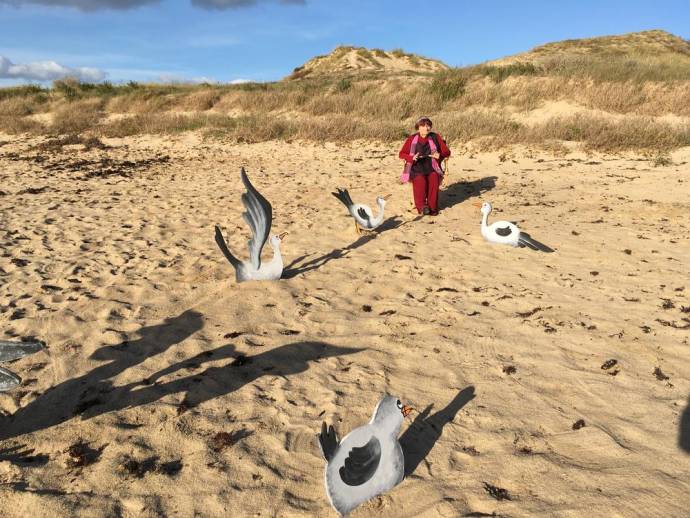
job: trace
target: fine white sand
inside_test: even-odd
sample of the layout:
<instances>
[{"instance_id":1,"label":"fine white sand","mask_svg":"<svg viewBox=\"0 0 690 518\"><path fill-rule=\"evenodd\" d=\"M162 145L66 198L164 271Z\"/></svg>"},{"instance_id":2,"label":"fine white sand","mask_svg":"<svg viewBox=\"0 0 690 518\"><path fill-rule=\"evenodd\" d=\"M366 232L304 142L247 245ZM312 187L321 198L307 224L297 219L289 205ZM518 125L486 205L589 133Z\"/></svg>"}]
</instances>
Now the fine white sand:
<instances>
[{"instance_id":1,"label":"fine white sand","mask_svg":"<svg viewBox=\"0 0 690 518\"><path fill-rule=\"evenodd\" d=\"M366 143L344 146L297 143L227 144L189 136L108 139L109 149L36 149L41 140L0 135L0 340L34 336L46 342L47 350L8 366L23 378L23 385L0 398L0 499L3 516L183 516L335 516L323 489L323 463L315 437L323 420L334 423L341 436L367 420L382 393L392 393L417 409L402 428L411 474L393 491L359 508L351 516L584 516L682 516L690 503L690 454L680 446L690 390L690 231L688 149L673 153L674 166L654 167L648 159L573 154L557 157L522 149L507 154L456 152L442 195L442 213L436 218L414 219L409 186L396 183L401 169L396 146ZM288 266L284 281L236 284L233 271L213 242L213 224L223 226L232 251L246 259L249 231L242 219L240 165L274 208L274 232L290 231L282 249ZM491 200L495 217L515 221L535 238L558 250L553 255L489 245L479 235L478 200ZM390 219L376 237L358 239L344 207L329 193L337 187L347 187L355 200L373 204L375 195L393 193L385 212ZM612 358L618 365L601 369Z\"/></svg>"}]
</instances>

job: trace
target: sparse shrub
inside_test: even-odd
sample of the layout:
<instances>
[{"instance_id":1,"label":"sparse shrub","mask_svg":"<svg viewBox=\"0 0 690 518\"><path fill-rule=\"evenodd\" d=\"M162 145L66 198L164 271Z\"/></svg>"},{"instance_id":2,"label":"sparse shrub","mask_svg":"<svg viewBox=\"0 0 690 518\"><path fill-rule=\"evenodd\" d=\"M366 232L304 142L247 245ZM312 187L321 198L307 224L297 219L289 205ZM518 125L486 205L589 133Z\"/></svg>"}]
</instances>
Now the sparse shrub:
<instances>
[{"instance_id":1,"label":"sparse shrub","mask_svg":"<svg viewBox=\"0 0 690 518\"><path fill-rule=\"evenodd\" d=\"M352 85L352 84L351 80L347 78L342 79L336 83L335 90L338 92L344 92L350 89Z\"/></svg>"},{"instance_id":2,"label":"sparse shrub","mask_svg":"<svg viewBox=\"0 0 690 518\"><path fill-rule=\"evenodd\" d=\"M30 118L11 115L0 115L0 131L12 134L20 134L24 133L35 134L40 134L45 131L45 127L39 122Z\"/></svg>"},{"instance_id":3,"label":"sparse shrub","mask_svg":"<svg viewBox=\"0 0 690 518\"><path fill-rule=\"evenodd\" d=\"M69 100L73 100L79 97L80 83L78 79L70 77L53 81L53 89L61 93Z\"/></svg>"},{"instance_id":4,"label":"sparse shrub","mask_svg":"<svg viewBox=\"0 0 690 518\"><path fill-rule=\"evenodd\" d=\"M665 152L659 152L653 157L652 163L654 167L664 167L673 165L672 159L669 153Z\"/></svg>"},{"instance_id":5,"label":"sparse shrub","mask_svg":"<svg viewBox=\"0 0 690 518\"><path fill-rule=\"evenodd\" d=\"M103 115L101 110L103 103L101 99L96 98L69 103L56 110L53 119L50 129L54 133L61 135L68 134L79 134L98 125Z\"/></svg>"},{"instance_id":6,"label":"sparse shrub","mask_svg":"<svg viewBox=\"0 0 690 518\"><path fill-rule=\"evenodd\" d=\"M499 83L511 76L520 76L535 75L539 74L541 70L532 63L528 62L518 62L500 66L484 65L477 66L474 70L478 73L491 78L494 82Z\"/></svg>"},{"instance_id":7,"label":"sparse shrub","mask_svg":"<svg viewBox=\"0 0 690 518\"><path fill-rule=\"evenodd\" d=\"M467 83L467 79L462 69L453 69L445 71L439 72L434 76L430 86L430 90L440 101L445 102L452 100L464 94Z\"/></svg>"}]
</instances>

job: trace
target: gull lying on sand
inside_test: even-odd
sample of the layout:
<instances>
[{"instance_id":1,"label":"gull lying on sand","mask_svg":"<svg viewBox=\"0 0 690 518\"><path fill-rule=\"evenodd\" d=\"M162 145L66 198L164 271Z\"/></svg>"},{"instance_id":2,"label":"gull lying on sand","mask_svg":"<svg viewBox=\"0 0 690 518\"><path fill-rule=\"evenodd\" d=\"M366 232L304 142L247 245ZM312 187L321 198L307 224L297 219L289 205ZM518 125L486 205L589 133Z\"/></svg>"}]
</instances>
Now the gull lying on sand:
<instances>
[{"instance_id":1,"label":"gull lying on sand","mask_svg":"<svg viewBox=\"0 0 690 518\"><path fill-rule=\"evenodd\" d=\"M18 359L37 352L43 349L43 345L38 342L16 342L0 341L0 362L6 362ZM15 374L10 371L0 367L0 391L6 391L15 387L21 383L21 379Z\"/></svg>"},{"instance_id":2,"label":"gull lying on sand","mask_svg":"<svg viewBox=\"0 0 690 518\"><path fill-rule=\"evenodd\" d=\"M506 221L498 221L488 225L488 217L492 210L492 205L488 202L484 202L481 206L478 204L473 204L481 209L482 216L481 229L481 235L488 241L493 243L509 245L515 247L528 247L532 249L547 252L555 252L551 248L531 238L529 234L523 232L513 223Z\"/></svg>"},{"instance_id":3,"label":"gull lying on sand","mask_svg":"<svg viewBox=\"0 0 690 518\"><path fill-rule=\"evenodd\" d=\"M327 494L332 505L342 516L346 515L362 503L391 489L401 482L404 476L404 457L398 438L403 419L411 412L411 408L402 404L399 399L386 394L379 402L369 423L352 431L339 442L334 428L323 423L321 433L318 437L322 453L327 462L325 473L325 482Z\"/></svg>"},{"instance_id":4,"label":"gull lying on sand","mask_svg":"<svg viewBox=\"0 0 690 518\"><path fill-rule=\"evenodd\" d=\"M272 222L272 206L254 187L250 182L243 167L241 170L241 178L247 191L240 197L247 211L241 215L252 231L252 237L248 242L250 261L240 261L232 254L228 248L219 226L215 225L215 240L224 255L235 269L237 282L253 280L277 280L281 278L283 267L283 262L280 250L280 245L287 232L276 235L269 236ZM274 251L273 259L265 263L261 263L261 252L267 240Z\"/></svg>"},{"instance_id":5,"label":"gull lying on sand","mask_svg":"<svg viewBox=\"0 0 690 518\"><path fill-rule=\"evenodd\" d=\"M336 192L331 193L347 207L355 222L355 229L358 234L362 234L362 230L369 231L373 230L382 224L384 216L384 211L386 200L390 198L390 194L384 196L380 196L375 199L379 209L375 218L370 207L362 204L355 204L352 200L347 190L338 188Z\"/></svg>"}]
</instances>

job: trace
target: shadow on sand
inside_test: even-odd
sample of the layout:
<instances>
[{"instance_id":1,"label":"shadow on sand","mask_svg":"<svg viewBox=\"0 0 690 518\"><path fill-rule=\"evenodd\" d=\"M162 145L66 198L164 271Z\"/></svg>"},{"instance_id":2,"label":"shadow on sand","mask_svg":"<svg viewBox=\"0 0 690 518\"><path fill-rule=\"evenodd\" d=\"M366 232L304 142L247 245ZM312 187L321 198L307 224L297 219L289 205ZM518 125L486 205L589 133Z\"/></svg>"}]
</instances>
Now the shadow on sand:
<instances>
[{"instance_id":1,"label":"shadow on sand","mask_svg":"<svg viewBox=\"0 0 690 518\"><path fill-rule=\"evenodd\" d=\"M459 392L456 396L446 407L430 416L433 404L426 407L416 418L399 439L404 454L405 470L405 476L407 477L413 474L417 467L428 455L442 434L443 428L446 424L452 422L456 414L470 401L476 396L474 386L469 386Z\"/></svg>"},{"instance_id":2,"label":"shadow on sand","mask_svg":"<svg viewBox=\"0 0 690 518\"><path fill-rule=\"evenodd\" d=\"M688 403L685 409L681 415L679 427L678 445L684 452L690 454L690 397Z\"/></svg>"},{"instance_id":3,"label":"shadow on sand","mask_svg":"<svg viewBox=\"0 0 690 518\"><path fill-rule=\"evenodd\" d=\"M441 190L439 194L439 207L441 210L452 207L465 201L473 197L477 197L495 188L497 176L490 176L469 182L463 181L456 182Z\"/></svg>"},{"instance_id":4,"label":"shadow on sand","mask_svg":"<svg viewBox=\"0 0 690 518\"><path fill-rule=\"evenodd\" d=\"M0 420L0 440L49 428L79 416L84 420L110 412L152 403L168 395L179 393L185 393L180 412L219 396L226 395L267 374L283 376L304 372L309 368L309 362L317 362L323 358L354 353L362 349L342 348L319 342L295 342L252 356L245 356L237 352L234 345L228 344L169 366L143 380L115 387L113 378L128 369L184 340L203 327L201 313L187 311L176 317L168 319L162 324L141 328L139 340L102 348L92 356L97 359L112 360L79 377L67 380L52 388L8 418ZM165 381L159 379L174 373L199 369L204 362L223 360L233 359L221 367L210 367L202 371Z\"/></svg>"},{"instance_id":5,"label":"shadow on sand","mask_svg":"<svg viewBox=\"0 0 690 518\"><path fill-rule=\"evenodd\" d=\"M352 243L343 248L339 248L318 257L308 259L309 255L299 257L286 266L282 275L282 279L290 279L296 276L319 268L332 260L340 259L348 255L352 251L366 244L374 239L380 234L387 231L399 228L407 223L400 220L398 216L392 216L384 221L373 233L362 236Z\"/></svg>"}]
</instances>

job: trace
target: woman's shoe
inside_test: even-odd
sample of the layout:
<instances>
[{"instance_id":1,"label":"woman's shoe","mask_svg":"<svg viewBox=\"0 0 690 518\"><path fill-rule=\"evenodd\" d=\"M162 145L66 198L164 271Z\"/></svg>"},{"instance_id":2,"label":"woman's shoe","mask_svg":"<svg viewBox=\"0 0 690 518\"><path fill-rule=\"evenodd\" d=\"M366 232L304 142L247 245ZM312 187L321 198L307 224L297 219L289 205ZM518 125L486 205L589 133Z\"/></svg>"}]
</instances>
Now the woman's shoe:
<instances>
[{"instance_id":1,"label":"woman's shoe","mask_svg":"<svg viewBox=\"0 0 690 518\"><path fill-rule=\"evenodd\" d=\"M423 210L423 215L430 215L431 213L429 207L425 206Z\"/></svg>"}]
</instances>

